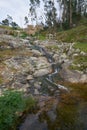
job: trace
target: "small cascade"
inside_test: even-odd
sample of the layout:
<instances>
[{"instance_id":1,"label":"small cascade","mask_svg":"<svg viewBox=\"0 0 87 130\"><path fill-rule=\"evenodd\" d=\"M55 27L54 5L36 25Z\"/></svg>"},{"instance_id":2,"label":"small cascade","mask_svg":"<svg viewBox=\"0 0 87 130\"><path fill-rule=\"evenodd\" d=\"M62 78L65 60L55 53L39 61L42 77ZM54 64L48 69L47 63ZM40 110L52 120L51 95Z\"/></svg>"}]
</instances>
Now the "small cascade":
<instances>
[{"instance_id":1,"label":"small cascade","mask_svg":"<svg viewBox=\"0 0 87 130\"><path fill-rule=\"evenodd\" d=\"M54 80L52 79L55 79L56 76L58 76L58 72L63 68L61 67L64 62L63 60L61 63L56 62L58 63L55 63L55 61L52 55L47 52L43 47L36 45L34 45L30 48L35 49L41 52L47 59L50 64L51 62L52 72L53 73L46 75L43 79L43 75L41 78L45 81L42 82L48 82L46 83L51 85L51 87L57 87L55 88L61 91L61 88L63 91L63 89L67 91L69 90L65 87L61 85L56 84ZM61 87L60 88L60 86L61 86Z\"/></svg>"},{"instance_id":2,"label":"small cascade","mask_svg":"<svg viewBox=\"0 0 87 130\"><path fill-rule=\"evenodd\" d=\"M36 81L41 82L41 87L42 85L41 90L42 88L41 92L44 92L40 94L42 95L37 94L36 93L37 99L39 95L38 105L39 103L40 110L35 114L29 114L26 118L24 122L25 123L22 123L18 130L43 130L41 129L45 130L48 130L48 126L47 124L49 123L42 121L44 122L40 122L40 116L44 113L42 112L46 112L52 121L55 122L56 118L56 108L59 101L59 99L55 96L59 97L59 93L60 93L62 89L64 92L68 92L68 89L65 87L59 84L58 84L54 81L55 77L59 76L58 75L58 73L61 69L61 65L65 62L59 63L55 63L55 61L52 56L52 54L51 56L48 52L47 53L45 49L39 46L36 46L36 45L31 48L33 48L40 51L47 59L50 64L51 62L52 72L53 73L45 75L34 79L32 80L31 81L31 91L34 91L34 85ZM46 92L49 91L50 91L50 93ZM29 83L30 85L30 82Z\"/></svg>"}]
</instances>

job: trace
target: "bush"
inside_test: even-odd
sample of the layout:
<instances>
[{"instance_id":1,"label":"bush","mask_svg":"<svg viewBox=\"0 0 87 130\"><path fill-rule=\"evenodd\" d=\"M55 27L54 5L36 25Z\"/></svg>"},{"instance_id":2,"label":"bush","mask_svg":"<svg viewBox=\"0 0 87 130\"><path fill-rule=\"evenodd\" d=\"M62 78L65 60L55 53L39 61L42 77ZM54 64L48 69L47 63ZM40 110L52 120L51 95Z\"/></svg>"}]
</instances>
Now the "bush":
<instances>
[{"instance_id":1,"label":"bush","mask_svg":"<svg viewBox=\"0 0 87 130\"><path fill-rule=\"evenodd\" d=\"M5 91L1 97L0 98L0 130L11 130L9 129L15 130L17 125L17 120L18 122L19 115L25 111L26 113L30 110L35 106L35 100L31 97L30 96L26 98L23 98L22 93L17 91Z\"/></svg>"},{"instance_id":2,"label":"bush","mask_svg":"<svg viewBox=\"0 0 87 130\"><path fill-rule=\"evenodd\" d=\"M8 130L13 126L14 126L15 123L18 117L18 114L16 113L21 112L23 111L25 107L25 103L23 97L22 99L22 94L16 91L7 91L2 94L4 95L0 97L0 130Z\"/></svg>"},{"instance_id":3,"label":"bush","mask_svg":"<svg viewBox=\"0 0 87 130\"><path fill-rule=\"evenodd\" d=\"M21 36L19 37L24 38L25 38L29 35L25 32L21 32Z\"/></svg>"}]
</instances>

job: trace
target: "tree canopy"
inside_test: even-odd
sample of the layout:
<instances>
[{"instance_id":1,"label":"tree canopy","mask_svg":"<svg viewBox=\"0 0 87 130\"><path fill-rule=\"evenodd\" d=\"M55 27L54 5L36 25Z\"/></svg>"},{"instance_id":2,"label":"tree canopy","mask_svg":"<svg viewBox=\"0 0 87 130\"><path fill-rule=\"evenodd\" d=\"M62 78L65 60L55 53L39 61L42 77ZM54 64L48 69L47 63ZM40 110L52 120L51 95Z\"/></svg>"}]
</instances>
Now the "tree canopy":
<instances>
[{"instance_id":1,"label":"tree canopy","mask_svg":"<svg viewBox=\"0 0 87 130\"><path fill-rule=\"evenodd\" d=\"M38 14L37 9L39 8L41 9L41 13L40 11L42 17L44 17L45 23L46 26L51 27L56 25L60 23L62 23L62 27L63 25L66 29L67 26L71 28L74 25L72 24L76 24L76 22L79 18L79 21L83 16L87 18L87 0L72 0L74 1L70 0L54 0L56 1L52 0L30 0L29 7L29 16L31 16L31 21L36 21L37 24L38 22L38 18L37 20ZM42 18L41 23L43 23L43 19ZM60 12L59 16L58 17L58 12ZM43 7L43 11L42 9Z\"/></svg>"}]
</instances>

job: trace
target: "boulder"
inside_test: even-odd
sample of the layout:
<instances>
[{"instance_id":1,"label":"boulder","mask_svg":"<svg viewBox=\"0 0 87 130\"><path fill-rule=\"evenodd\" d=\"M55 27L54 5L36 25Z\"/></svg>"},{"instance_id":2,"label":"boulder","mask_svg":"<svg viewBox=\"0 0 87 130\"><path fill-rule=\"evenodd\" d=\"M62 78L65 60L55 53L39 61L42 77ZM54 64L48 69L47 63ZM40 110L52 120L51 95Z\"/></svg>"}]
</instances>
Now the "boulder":
<instances>
[{"instance_id":1,"label":"boulder","mask_svg":"<svg viewBox=\"0 0 87 130\"><path fill-rule=\"evenodd\" d=\"M26 79L28 80L26 81L31 80L33 79L33 76L32 75L28 75Z\"/></svg>"},{"instance_id":2,"label":"boulder","mask_svg":"<svg viewBox=\"0 0 87 130\"><path fill-rule=\"evenodd\" d=\"M34 77L38 77L46 75L52 72L48 69L50 68L46 68L44 69L36 70L34 74L33 75Z\"/></svg>"},{"instance_id":3,"label":"boulder","mask_svg":"<svg viewBox=\"0 0 87 130\"><path fill-rule=\"evenodd\" d=\"M83 74L80 79L80 82L83 83L87 83L87 74Z\"/></svg>"},{"instance_id":4,"label":"boulder","mask_svg":"<svg viewBox=\"0 0 87 130\"><path fill-rule=\"evenodd\" d=\"M69 69L69 65L66 63L62 65L62 71L61 69L59 73L60 75L63 79L65 81L73 83L87 83L87 75L82 73L82 72L75 70L71 70Z\"/></svg>"},{"instance_id":5,"label":"boulder","mask_svg":"<svg viewBox=\"0 0 87 130\"><path fill-rule=\"evenodd\" d=\"M34 93L35 95L39 95L39 91L36 89L35 88Z\"/></svg>"},{"instance_id":6,"label":"boulder","mask_svg":"<svg viewBox=\"0 0 87 130\"><path fill-rule=\"evenodd\" d=\"M43 55L37 50L32 50L33 56L37 56L36 57Z\"/></svg>"}]
</instances>

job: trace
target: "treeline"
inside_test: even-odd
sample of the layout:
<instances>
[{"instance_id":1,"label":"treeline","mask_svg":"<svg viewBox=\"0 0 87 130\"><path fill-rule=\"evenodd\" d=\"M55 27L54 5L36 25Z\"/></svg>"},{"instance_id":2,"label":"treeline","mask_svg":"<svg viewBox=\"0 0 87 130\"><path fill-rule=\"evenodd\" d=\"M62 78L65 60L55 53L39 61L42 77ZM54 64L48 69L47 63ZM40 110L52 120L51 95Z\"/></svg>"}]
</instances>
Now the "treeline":
<instances>
[{"instance_id":1,"label":"treeline","mask_svg":"<svg viewBox=\"0 0 87 130\"><path fill-rule=\"evenodd\" d=\"M47 27L53 27L60 26L62 28L66 28L64 29L71 28L77 24L79 20L80 20L84 17L87 18L87 0L30 0L29 5L29 14L27 19L25 19L26 23L30 22L28 20L28 19L30 20L31 18L32 23L35 22L36 22L36 24L40 23L45 25ZM39 13L39 17L38 14ZM39 12L38 11L39 9Z\"/></svg>"},{"instance_id":2,"label":"treeline","mask_svg":"<svg viewBox=\"0 0 87 130\"><path fill-rule=\"evenodd\" d=\"M4 20L3 19L0 23L1 25L13 27L11 28L15 29L19 28L19 25L14 21L13 20L12 16L8 15L7 16Z\"/></svg>"}]
</instances>

